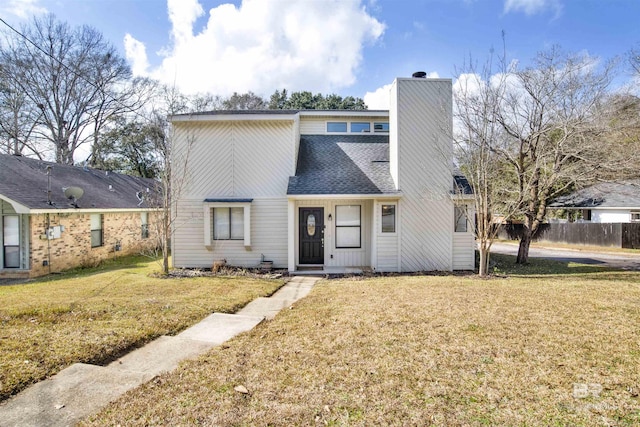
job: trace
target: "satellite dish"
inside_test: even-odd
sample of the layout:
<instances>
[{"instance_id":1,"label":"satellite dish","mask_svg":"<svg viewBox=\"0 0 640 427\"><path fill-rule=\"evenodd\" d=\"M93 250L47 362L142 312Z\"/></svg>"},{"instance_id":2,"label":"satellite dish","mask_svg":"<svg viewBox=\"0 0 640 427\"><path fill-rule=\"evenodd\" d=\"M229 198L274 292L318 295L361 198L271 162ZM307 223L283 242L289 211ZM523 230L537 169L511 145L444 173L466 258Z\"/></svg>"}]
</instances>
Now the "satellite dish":
<instances>
[{"instance_id":1,"label":"satellite dish","mask_svg":"<svg viewBox=\"0 0 640 427\"><path fill-rule=\"evenodd\" d=\"M79 187L75 187L71 186L73 187L63 187L62 189L64 194L66 198L72 200L72 205L77 208L78 207L77 202L83 195L85 191L81 188Z\"/></svg>"}]
</instances>

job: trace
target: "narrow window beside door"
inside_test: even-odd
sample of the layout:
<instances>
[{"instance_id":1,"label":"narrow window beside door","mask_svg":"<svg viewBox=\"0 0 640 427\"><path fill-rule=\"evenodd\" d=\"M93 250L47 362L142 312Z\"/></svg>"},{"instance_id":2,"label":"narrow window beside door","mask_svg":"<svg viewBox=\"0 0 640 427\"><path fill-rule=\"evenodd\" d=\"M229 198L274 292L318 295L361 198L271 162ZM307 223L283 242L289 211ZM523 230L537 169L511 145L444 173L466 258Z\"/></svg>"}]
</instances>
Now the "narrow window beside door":
<instances>
[{"instance_id":1,"label":"narrow window beside door","mask_svg":"<svg viewBox=\"0 0 640 427\"><path fill-rule=\"evenodd\" d=\"M361 228L360 205L350 206L336 206L336 248L361 248Z\"/></svg>"},{"instance_id":2,"label":"narrow window beside door","mask_svg":"<svg viewBox=\"0 0 640 427\"><path fill-rule=\"evenodd\" d=\"M396 221L395 219L396 215L395 210L396 212L396 205L382 205L382 233L395 233L395 225Z\"/></svg>"}]
</instances>

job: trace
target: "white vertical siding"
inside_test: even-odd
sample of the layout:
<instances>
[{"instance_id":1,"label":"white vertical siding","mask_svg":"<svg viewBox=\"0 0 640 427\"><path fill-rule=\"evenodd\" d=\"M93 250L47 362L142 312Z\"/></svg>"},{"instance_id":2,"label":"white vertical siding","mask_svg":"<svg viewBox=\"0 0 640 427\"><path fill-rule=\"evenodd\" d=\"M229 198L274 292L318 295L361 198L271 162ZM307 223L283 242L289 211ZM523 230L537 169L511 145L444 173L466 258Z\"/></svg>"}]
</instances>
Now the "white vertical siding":
<instances>
[{"instance_id":1,"label":"white vertical siding","mask_svg":"<svg viewBox=\"0 0 640 427\"><path fill-rule=\"evenodd\" d=\"M452 259L453 231L451 226L453 222L453 203L450 196L452 188L452 142L451 137L452 115L452 104L451 81L442 79L397 79L392 90L396 97L396 104L391 106L391 123L395 123L396 129L391 131L391 160L398 163L392 167L392 174L397 173L397 185L403 194L400 218L402 232L401 243L401 271L438 270L451 270L453 266ZM392 152L397 149L397 159Z\"/></svg>"},{"instance_id":2,"label":"white vertical siding","mask_svg":"<svg viewBox=\"0 0 640 427\"><path fill-rule=\"evenodd\" d=\"M250 268L255 267L260 263L262 254L269 260L273 260L275 268L287 268L287 198L266 198L254 199L251 205L251 247L245 247L243 241L212 241L210 246L205 246L203 237L204 223L203 205L202 200L198 199L182 199L178 211L178 216L175 222L174 245L180 249L173 253L174 265L179 267L196 268L209 268L216 259L225 258L230 265Z\"/></svg>"},{"instance_id":3,"label":"white vertical siding","mask_svg":"<svg viewBox=\"0 0 640 427\"><path fill-rule=\"evenodd\" d=\"M234 125L234 195L239 196L266 197L281 197L286 195L289 177L293 169L294 159L293 145L289 143L292 137L292 124L280 122L245 122Z\"/></svg>"},{"instance_id":4,"label":"white vertical siding","mask_svg":"<svg viewBox=\"0 0 640 427\"><path fill-rule=\"evenodd\" d=\"M327 119L323 117L304 117L300 119L300 135L311 135L326 134L326 124Z\"/></svg>"},{"instance_id":5,"label":"white vertical siding","mask_svg":"<svg viewBox=\"0 0 640 427\"><path fill-rule=\"evenodd\" d=\"M398 258L398 252L399 248L398 241L398 206L396 205L396 233L382 233L381 222L381 213L382 205L391 203L387 201L375 201L373 214L374 218L373 224L375 237L375 265L377 271L386 272L395 272L399 271Z\"/></svg>"},{"instance_id":6,"label":"white vertical siding","mask_svg":"<svg viewBox=\"0 0 640 427\"><path fill-rule=\"evenodd\" d=\"M473 249L475 242L473 233L466 232L468 233L454 233L453 240L453 270L473 270L475 267L475 253Z\"/></svg>"},{"instance_id":7,"label":"white vertical siding","mask_svg":"<svg viewBox=\"0 0 640 427\"><path fill-rule=\"evenodd\" d=\"M296 115L296 118L294 122L292 131L293 141L294 152L293 163L292 165L293 167L290 173L291 176L295 176L297 168L298 157L299 153L300 141L300 120L299 115Z\"/></svg>"},{"instance_id":8,"label":"white vertical siding","mask_svg":"<svg viewBox=\"0 0 640 427\"><path fill-rule=\"evenodd\" d=\"M295 135L292 122L244 122L181 123L174 124L175 156L176 169L174 177L179 179L184 176L185 183L180 193L181 197L259 197L273 197L286 195L288 179L294 169L294 157L295 145L291 142ZM186 172L180 168L186 162Z\"/></svg>"},{"instance_id":9,"label":"white vertical siding","mask_svg":"<svg viewBox=\"0 0 640 427\"><path fill-rule=\"evenodd\" d=\"M294 170L296 149L294 121L239 121L233 122L214 121L181 123L174 124L174 182L184 181L176 199L177 218L174 224L172 243L174 267L209 268L215 259L225 258L231 266L254 267L259 264L262 254L278 268L287 268L287 206L286 191L289 177ZM244 241L213 241L210 246L205 246L204 236L204 198L230 198L253 198L251 206L251 246L244 246ZM181 168L186 164L186 171Z\"/></svg>"},{"instance_id":10,"label":"white vertical siding","mask_svg":"<svg viewBox=\"0 0 640 427\"><path fill-rule=\"evenodd\" d=\"M203 199L208 195L214 194L223 197L230 197L234 195L233 174L234 170L233 166L234 154L233 124L226 122L212 122L208 123L174 123L173 182L182 184L179 197L199 196Z\"/></svg>"}]
</instances>

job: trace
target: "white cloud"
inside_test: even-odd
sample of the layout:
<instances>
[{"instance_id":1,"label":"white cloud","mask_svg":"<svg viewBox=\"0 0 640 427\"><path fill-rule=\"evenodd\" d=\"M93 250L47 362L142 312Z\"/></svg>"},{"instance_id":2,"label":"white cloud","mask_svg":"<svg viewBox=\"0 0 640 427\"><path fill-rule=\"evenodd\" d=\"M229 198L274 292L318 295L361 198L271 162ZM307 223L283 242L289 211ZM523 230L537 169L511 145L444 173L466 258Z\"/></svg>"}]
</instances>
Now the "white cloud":
<instances>
[{"instance_id":1,"label":"white cloud","mask_svg":"<svg viewBox=\"0 0 640 427\"><path fill-rule=\"evenodd\" d=\"M196 20L204 14L204 10L197 0L167 0L169 19L172 24L172 35L175 44L179 46L184 43L188 43L193 37L193 25Z\"/></svg>"},{"instance_id":2,"label":"white cloud","mask_svg":"<svg viewBox=\"0 0 640 427\"><path fill-rule=\"evenodd\" d=\"M125 55L131 64L133 74L137 76L146 76L149 65L145 45L131 36L130 34L126 34L124 38Z\"/></svg>"},{"instance_id":3,"label":"white cloud","mask_svg":"<svg viewBox=\"0 0 640 427\"><path fill-rule=\"evenodd\" d=\"M363 99L368 108L374 110L389 110L390 91L392 84L388 84L379 88L372 92L368 92L364 95Z\"/></svg>"},{"instance_id":4,"label":"white cloud","mask_svg":"<svg viewBox=\"0 0 640 427\"><path fill-rule=\"evenodd\" d=\"M250 91L269 96L275 89L302 90L329 92L354 84L362 58L363 45L379 41L386 27L369 14L360 0L297 1L293 0L243 0L239 8L229 3L208 10L208 19L202 30L194 34L194 22L205 13L198 0L168 0L168 12L172 27L172 44L163 50L161 66L149 69L147 65L147 57L144 44L131 37L125 39L127 58L131 61L134 71L176 85L183 91L189 93L208 91L220 95Z\"/></svg>"},{"instance_id":5,"label":"white cloud","mask_svg":"<svg viewBox=\"0 0 640 427\"><path fill-rule=\"evenodd\" d=\"M390 107L390 91L393 84L387 84L377 89L372 92L366 92L363 99L368 108L372 110L388 110ZM429 78L439 78L439 74L436 72L429 72L426 77Z\"/></svg>"},{"instance_id":6,"label":"white cloud","mask_svg":"<svg viewBox=\"0 0 640 427\"><path fill-rule=\"evenodd\" d=\"M4 5L0 7L1 14L10 14L22 19L26 19L34 15L42 14L47 12L47 9L39 4L39 0L5 0Z\"/></svg>"},{"instance_id":7,"label":"white cloud","mask_svg":"<svg viewBox=\"0 0 640 427\"><path fill-rule=\"evenodd\" d=\"M505 0L504 7L504 13L515 12L521 11L528 15L534 15L540 13L542 13L547 10L553 10L556 18L558 17L562 11L562 5L559 0Z\"/></svg>"}]
</instances>

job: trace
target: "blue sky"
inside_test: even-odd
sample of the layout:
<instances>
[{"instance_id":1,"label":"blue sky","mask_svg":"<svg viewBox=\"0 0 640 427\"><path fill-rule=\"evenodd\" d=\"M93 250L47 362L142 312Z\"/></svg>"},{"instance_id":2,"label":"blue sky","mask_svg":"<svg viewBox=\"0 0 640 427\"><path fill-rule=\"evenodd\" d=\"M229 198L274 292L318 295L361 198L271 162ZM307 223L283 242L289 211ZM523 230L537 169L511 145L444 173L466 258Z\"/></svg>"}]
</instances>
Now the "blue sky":
<instances>
[{"instance_id":1,"label":"blue sky","mask_svg":"<svg viewBox=\"0 0 640 427\"><path fill-rule=\"evenodd\" d=\"M502 31L506 35L507 57L524 65L538 52L556 44L571 52L583 52L602 59L624 56L629 49L640 44L640 0L343 0L248 0L231 2L202 0L1 0L0 16L12 25L19 26L35 13L52 12L59 18L75 25L88 24L98 29L129 59L136 74L148 75L178 86L187 92L208 91L222 95L250 90L268 97L275 89L304 90L362 97L369 93L367 103L376 104L375 91L392 82L395 77L409 77L413 71L423 70L433 76L454 78L457 67L470 57L482 62L492 47L502 49ZM623 72L617 82L621 84L629 79L630 72Z\"/></svg>"}]
</instances>

